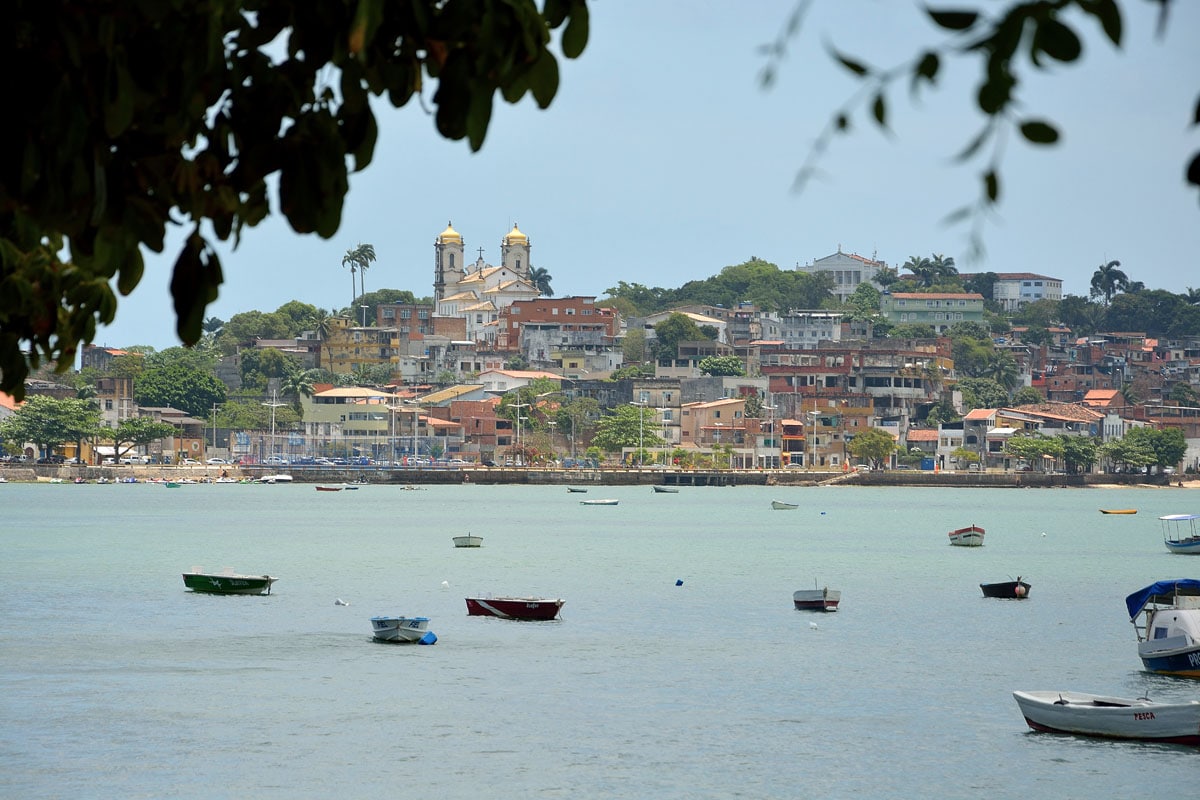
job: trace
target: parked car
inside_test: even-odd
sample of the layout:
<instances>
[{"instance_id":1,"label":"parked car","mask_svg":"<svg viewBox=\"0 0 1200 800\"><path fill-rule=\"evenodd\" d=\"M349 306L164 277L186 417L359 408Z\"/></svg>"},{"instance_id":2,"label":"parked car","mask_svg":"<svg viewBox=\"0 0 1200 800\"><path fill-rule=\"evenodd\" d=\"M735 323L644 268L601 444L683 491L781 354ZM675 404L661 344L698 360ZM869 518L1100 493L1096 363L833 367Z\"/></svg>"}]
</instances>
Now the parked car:
<instances>
[{"instance_id":1,"label":"parked car","mask_svg":"<svg viewBox=\"0 0 1200 800\"><path fill-rule=\"evenodd\" d=\"M212 465L224 465L228 463L225 459L215 457L207 459L206 463Z\"/></svg>"},{"instance_id":2,"label":"parked car","mask_svg":"<svg viewBox=\"0 0 1200 800\"><path fill-rule=\"evenodd\" d=\"M179 463L185 465L200 465L200 462L197 460L189 458L185 458Z\"/></svg>"}]
</instances>

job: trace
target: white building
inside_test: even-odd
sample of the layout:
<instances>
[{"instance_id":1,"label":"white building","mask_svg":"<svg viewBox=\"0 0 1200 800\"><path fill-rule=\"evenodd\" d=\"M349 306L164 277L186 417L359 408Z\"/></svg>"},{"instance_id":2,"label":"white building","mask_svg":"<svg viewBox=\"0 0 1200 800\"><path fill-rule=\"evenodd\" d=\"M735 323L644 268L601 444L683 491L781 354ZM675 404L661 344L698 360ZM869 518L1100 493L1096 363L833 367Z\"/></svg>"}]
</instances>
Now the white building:
<instances>
[{"instance_id":1,"label":"white building","mask_svg":"<svg viewBox=\"0 0 1200 800\"><path fill-rule=\"evenodd\" d=\"M993 300L1002 306L1005 311L1016 311L1025 305L1041 300L1062 301L1062 280L1033 273L996 273L997 279L993 286Z\"/></svg>"},{"instance_id":2,"label":"white building","mask_svg":"<svg viewBox=\"0 0 1200 800\"><path fill-rule=\"evenodd\" d=\"M839 244L837 253L813 261L812 263L803 265L797 264L796 271L808 273L826 272L831 274L834 280L833 294L839 302L845 302L854 292L860 283L869 282L876 288L882 288L874 281L879 273L888 267L885 262L852 253L843 253Z\"/></svg>"}]
</instances>

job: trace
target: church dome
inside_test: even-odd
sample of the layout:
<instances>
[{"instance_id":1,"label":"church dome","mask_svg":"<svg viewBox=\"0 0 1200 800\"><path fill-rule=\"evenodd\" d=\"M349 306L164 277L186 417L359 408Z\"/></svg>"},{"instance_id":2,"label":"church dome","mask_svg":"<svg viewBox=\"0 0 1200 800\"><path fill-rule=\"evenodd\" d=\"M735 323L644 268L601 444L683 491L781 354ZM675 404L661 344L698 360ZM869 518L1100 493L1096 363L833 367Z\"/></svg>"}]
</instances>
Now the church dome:
<instances>
[{"instance_id":1,"label":"church dome","mask_svg":"<svg viewBox=\"0 0 1200 800\"><path fill-rule=\"evenodd\" d=\"M453 242L462 243L462 237L452 226L452 225L449 221L447 227L438 237L438 241L443 244Z\"/></svg>"},{"instance_id":2,"label":"church dome","mask_svg":"<svg viewBox=\"0 0 1200 800\"><path fill-rule=\"evenodd\" d=\"M513 228L504 238L504 244L509 245L523 245L528 244L528 237L520 230L515 222Z\"/></svg>"}]
</instances>

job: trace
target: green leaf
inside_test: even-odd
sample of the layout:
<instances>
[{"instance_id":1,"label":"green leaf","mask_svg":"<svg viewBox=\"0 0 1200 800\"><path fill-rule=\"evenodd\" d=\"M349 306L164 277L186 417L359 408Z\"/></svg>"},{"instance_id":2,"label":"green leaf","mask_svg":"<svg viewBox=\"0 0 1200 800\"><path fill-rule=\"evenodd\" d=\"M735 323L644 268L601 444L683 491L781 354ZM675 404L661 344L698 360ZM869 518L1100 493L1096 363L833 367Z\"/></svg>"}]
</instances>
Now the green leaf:
<instances>
[{"instance_id":1,"label":"green leaf","mask_svg":"<svg viewBox=\"0 0 1200 800\"><path fill-rule=\"evenodd\" d=\"M559 85L559 73L557 61L549 51L542 50L538 59L534 64L530 77L531 90L540 108L547 108L553 100Z\"/></svg>"},{"instance_id":2,"label":"green leaf","mask_svg":"<svg viewBox=\"0 0 1200 800\"><path fill-rule=\"evenodd\" d=\"M886 128L886 107L884 95L881 93L877 94L872 105L872 112L874 117L880 126Z\"/></svg>"},{"instance_id":3,"label":"green leaf","mask_svg":"<svg viewBox=\"0 0 1200 800\"><path fill-rule=\"evenodd\" d=\"M973 26L979 17L978 13L970 11L941 11L927 8L926 12L935 24L945 29L958 31L965 30Z\"/></svg>"},{"instance_id":4,"label":"green leaf","mask_svg":"<svg viewBox=\"0 0 1200 800\"><path fill-rule=\"evenodd\" d=\"M577 58L584 52L589 36L589 14L587 6L583 4L579 4L572 13L562 36L562 48L564 56L572 59Z\"/></svg>"},{"instance_id":5,"label":"green leaf","mask_svg":"<svg viewBox=\"0 0 1200 800\"><path fill-rule=\"evenodd\" d=\"M1104 31L1113 44L1119 46L1122 38L1122 21L1120 9L1115 0L1085 0L1079 4L1082 11L1092 15L1099 20Z\"/></svg>"},{"instance_id":6,"label":"green leaf","mask_svg":"<svg viewBox=\"0 0 1200 800\"><path fill-rule=\"evenodd\" d=\"M864 76L870 73L869 68L863 64L846 56L831 48L829 48L830 55L846 69L857 76Z\"/></svg>"},{"instance_id":7,"label":"green leaf","mask_svg":"<svg viewBox=\"0 0 1200 800\"><path fill-rule=\"evenodd\" d=\"M1186 178L1187 182L1200 187L1200 154L1197 154L1190 163L1186 172Z\"/></svg>"},{"instance_id":8,"label":"green leaf","mask_svg":"<svg viewBox=\"0 0 1200 800\"><path fill-rule=\"evenodd\" d=\"M1072 29L1055 19L1051 18L1046 20L1036 28L1033 40L1035 51L1040 50L1056 60L1067 63L1075 61L1082 54L1082 45L1078 37Z\"/></svg>"},{"instance_id":9,"label":"green leaf","mask_svg":"<svg viewBox=\"0 0 1200 800\"><path fill-rule=\"evenodd\" d=\"M1058 130L1047 122L1034 120L1021 123L1020 128L1021 133L1027 141L1036 144L1054 144L1059 138Z\"/></svg>"},{"instance_id":10,"label":"green leaf","mask_svg":"<svg viewBox=\"0 0 1200 800\"><path fill-rule=\"evenodd\" d=\"M218 286L223 282L221 267L216 253L209 248L206 242L197 232L193 231L175 264L170 286L177 318L177 333L182 341L189 345L199 341L202 333L203 316L207 305L216 299Z\"/></svg>"},{"instance_id":11,"label":"green leaf","mask_svg":"<svg viewBox=\"0 0 1200 800\"><path fill-rule=\"evenodd\" d=\"M985 192L990 202L994 204L998 200L999 192L999 179L997 173L993 170L989 170L984 175Z\"/></svg>"}]
</instances>

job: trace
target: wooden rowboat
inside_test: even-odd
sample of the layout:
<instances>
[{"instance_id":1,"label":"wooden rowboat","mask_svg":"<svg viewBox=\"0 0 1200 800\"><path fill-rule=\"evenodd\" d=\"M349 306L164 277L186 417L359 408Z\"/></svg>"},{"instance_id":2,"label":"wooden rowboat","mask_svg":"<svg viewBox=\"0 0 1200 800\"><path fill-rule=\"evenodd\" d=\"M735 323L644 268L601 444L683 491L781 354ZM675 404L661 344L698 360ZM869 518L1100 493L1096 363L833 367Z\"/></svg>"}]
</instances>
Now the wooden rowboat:
<instances>
[{"instance_id":1,"label":"wooden rowboat","mask_svg":"<svg viewBox=\"0 0 1200 800\"><path fill-rule=\"evenodd\" d=\"M1136 514L1138 510L1134 509L1100 509L1100 513L1104 514L1125 515Z\"/></svg>"}]
</instances>

